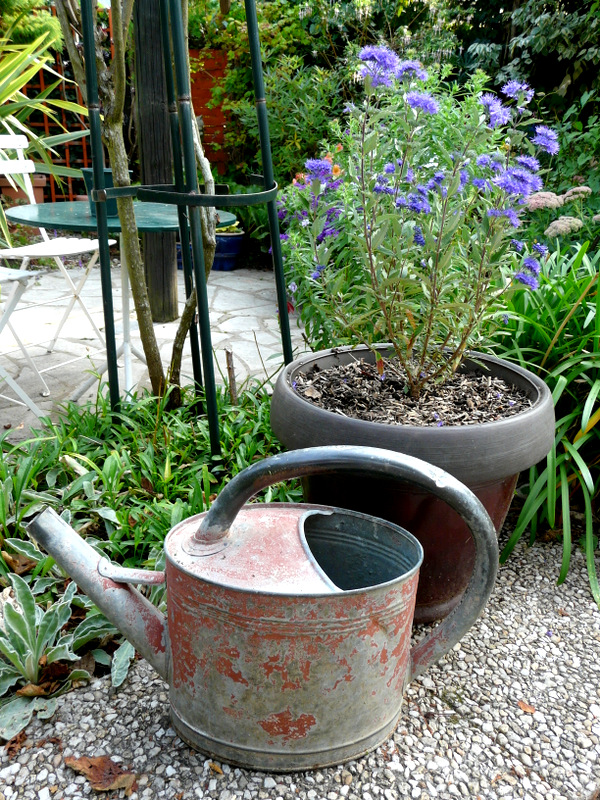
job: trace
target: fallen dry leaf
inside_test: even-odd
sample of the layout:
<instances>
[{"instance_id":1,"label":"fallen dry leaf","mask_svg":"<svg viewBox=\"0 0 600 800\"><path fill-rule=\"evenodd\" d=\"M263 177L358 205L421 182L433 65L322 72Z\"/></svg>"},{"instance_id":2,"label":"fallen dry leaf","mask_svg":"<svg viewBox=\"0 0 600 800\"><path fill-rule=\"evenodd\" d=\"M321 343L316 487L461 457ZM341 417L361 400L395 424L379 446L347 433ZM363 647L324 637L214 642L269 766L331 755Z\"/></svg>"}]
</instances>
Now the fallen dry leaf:
<instances>
[{"instance_id":1,"label":"fallen dry leaf","mask_svg":"<svg viewBox=\"0 0 600 800\"><path fill-rule=\"evenodd\" d=\"M223 771L219 765L213 762L209 762L209 766L212 771L220 775L224 775Z\"/></svg>"},{"instance_id":2,"label":"fallen dry leaf","mask_svg":"<svg viewBox=\"0 0 600 800\"><path fill-rule=\"evenodd\" d=\"M35 747L40 748L47 744L56 744L60 752L62 752L63 748L62 740L58 737L47 737L42 739L35 742Z\"/></svg>"},{"instance_id":3,"label":"fallen dry leaf","mask_svg":"<svg viewBox=\"0 0 600 800\"><path fill-rule=\"evenodd\" d=\"M44 696L46 693L45 689L42 686L33 684L30 683L23 687L17 690L15 694L19 696L29 697L33 697Z\"/></svg>"},{"instance_id":4,"label":"fallen dry leaf","mask_svg":"<svg viewBox=\"0 0 600 800\"><path fill-rule=\"evenodd\" d=\"M84 775L89 781L92 788L97 791L107 791L119 789L124 789L126 796L130 796L136 784L136 777L135 773L125 770L108 756L103 756L92 758L84 756L80 758L70 757L65 758L65 764L75 771Z\"/></svg>"},{"instance_id":5,"label":"fallen dry leaf","mask_svg":"<svg viewBox=\"0 0 600 800\"><path fill-rule=\"evenodd\" d=\"M147 477L143 476L140 482L141 486L146 492L150 494L154 494L154 488L152 483Z\"/></svg>"},{"instance_id":6,"label":"fallen dry leaf","mask_svg":"<svg viewBox=\"0 0 600 800\"><path fill-rule=\"evenodd\" d=\"M568 612L561 608L558 609L558 614L561 616L570 616Z\"/></svg>"},{"instance_id":7,"label":"fallen dry leaf","mask_svg":"<svg viewBox=\"0 0 600 800\"><path fill-rule=\"evenodd\" d=\"M13 759L17 756L24 744L26 740L26 736L25 731L22 731L5 743L5 750L9 757Z\"/></svg>"},{"instance_id":8,"label":"fallen dry leaf","mask_svg":"<svg viewBox=\"0 0 600 800\"><path fill-rule=\"evenodd\" d=\"M535 713L535 708L529 704L522 700L518 700L518 707L523 711L531 714Z\"/></svg>"},{"instance_id":9,"label":"fallen dry leaf","mask_svg":"<svg viewBox=\"0 0 600 800\"><path fill-rule=\"evenodd\" d=\"M32 570L37 565L36 561L20 554L10 554L5 551L1 551L2 557L9 568L18 575L22 575Z\"/></svg>"}]
</instances>

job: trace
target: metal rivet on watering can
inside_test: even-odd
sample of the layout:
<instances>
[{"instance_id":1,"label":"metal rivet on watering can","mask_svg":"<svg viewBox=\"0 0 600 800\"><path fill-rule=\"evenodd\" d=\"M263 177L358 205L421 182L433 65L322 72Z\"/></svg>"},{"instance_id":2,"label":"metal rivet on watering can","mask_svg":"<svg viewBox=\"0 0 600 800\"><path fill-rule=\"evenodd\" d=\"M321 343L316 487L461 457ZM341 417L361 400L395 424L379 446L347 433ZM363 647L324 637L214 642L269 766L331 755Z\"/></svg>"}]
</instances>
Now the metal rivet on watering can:
<instances>
[{"instance_id":1,"label":"metal rivet on watering can","mask_svg":"<svg viewBox=\"0 0 600 800\"><path fill-rule=\"evenodd\" d=\"M172 723L183 740L194 747L233 764L272 771L290 771L340 763L373 749L395 730L406 684L449 650L473 624L487 600L495 579L498 551L494 526L476 496L450 475L415 458L374 448L322 447L281 454L245 469L225 487L209 512L184 521L171 530L165 542L168 601L167 621L129 583L156 580L156 574L98 565L101 557L55 514L47 509L27 529L73 576L94 601L169 682ZM373 473L408 482L438 495L463 516L472 533L477 551L474 573L460 605L413 649L409 644L422 549L416 538L398 526L363 514L321 506L297 504L246 504L259 489L292 477L340 471Z\"/></svg>"}]
</instances>

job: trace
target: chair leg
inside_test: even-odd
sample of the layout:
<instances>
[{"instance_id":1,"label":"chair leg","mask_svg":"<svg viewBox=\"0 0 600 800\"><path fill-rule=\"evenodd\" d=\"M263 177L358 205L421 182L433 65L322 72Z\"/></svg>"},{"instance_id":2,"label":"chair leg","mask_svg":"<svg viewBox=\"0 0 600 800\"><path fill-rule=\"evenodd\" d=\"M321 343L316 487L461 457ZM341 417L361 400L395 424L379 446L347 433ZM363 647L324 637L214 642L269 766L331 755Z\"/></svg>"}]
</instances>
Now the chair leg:
<instances>
[{"instance_id":1,"label":"chair leg","mask_svg":"<svg viewBox=\"0 0 600 800\"><path fill-rule=\"evenodd\" d=\"M88 263L83 275L76 286L59 258L54 258L61 272L69 285L71 292L71 298L58 326L54 337L47 347L47 352L52 352L63 328L76 302L78 302L102 344L105 348L105 339L92 318L80 295L82 289L93 267L97 261L99 253L96 251Z\"/></svg>"},{"instance_id":2,"label":"chair leg","mask_svg":"<svg viewBox=\"0 0 600 800\"><path fill-rule=\"evenodd\" d=\"M26 393L7 372L4 367L0 363L0 379L4 380L12 389L19 398L21 402L18 401L5 395L0 395L2 397L14 403L27 406L36 416L41 417L45 415L44 413Z\"/></svg>"},{"instance_id":3,"label":"chair leg","mask_svg":"<svg viewBox=\"0 0 600 800\"><path fill-rule=\"evenodd\" d=\"M27 287L28 278L20 280L16 280L9 294L0 318L0 334L8 323L11 315L15 309Z\"/></svg>"},{"instance_id":4,"label":"chair leg","mask_svg":"<svg viewBox=\"0 0 600 800\"><path fill-rule=\"evenodd\" d=\"M9 320L7 324L25 359L30 367L38 377L43 386L41 393L42 397L47 397L51 394L49 388L44 378L32 359L26 347L13 327Z\"/></svg>"}]
</instances>

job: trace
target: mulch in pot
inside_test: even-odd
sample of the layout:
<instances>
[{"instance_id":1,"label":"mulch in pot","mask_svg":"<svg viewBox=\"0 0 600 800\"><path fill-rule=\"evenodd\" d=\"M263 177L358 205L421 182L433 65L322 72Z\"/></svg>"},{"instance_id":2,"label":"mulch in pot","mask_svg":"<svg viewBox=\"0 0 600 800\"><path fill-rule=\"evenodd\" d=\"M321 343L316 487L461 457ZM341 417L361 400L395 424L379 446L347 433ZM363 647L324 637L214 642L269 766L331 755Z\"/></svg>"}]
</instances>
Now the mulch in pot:
<instances>
[{"instance_id":1,"label":"mulch in pot","mask_svg":"<svg viewBox=\"0 0 600 800\"><path fill-rule=\"evenodd\" d=\"M380 375L375 364L358 359L348 364L321 369L316 364L296 376L294 388L303 398L321 408L344 416L378 423L423 426L470 425L496 421L519 414L533 405L526 392L497 377L477 371L457 372L443 384L435 384L425 387L417 401L410 396L404 372L395 359L384 359L384 373Z\"/></svg>"}]
</instances>

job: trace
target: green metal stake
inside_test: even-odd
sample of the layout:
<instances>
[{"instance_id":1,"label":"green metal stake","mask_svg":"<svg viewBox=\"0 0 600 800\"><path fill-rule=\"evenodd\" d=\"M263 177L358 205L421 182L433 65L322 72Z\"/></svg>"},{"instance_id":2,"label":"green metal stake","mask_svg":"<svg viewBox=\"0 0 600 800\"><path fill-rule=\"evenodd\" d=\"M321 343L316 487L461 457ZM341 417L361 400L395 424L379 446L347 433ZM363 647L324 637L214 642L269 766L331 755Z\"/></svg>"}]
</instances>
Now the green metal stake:
<instances>
[{"instance_id":1,"label":"green metal stake","mask_svg":"<svg viewBox=\"0 0 600 800\"><path fill-rule=\"evenodd\" d=\"M168 0L161 0L160 7L160 19L168 105L171 133L173 156L175 187L178 192L184 192L184 181L179 124L171 58L171 45L169 31L169 17ZM193 278L189 244L189 231L186 210L184 206L177 206L180 234L180 240L186 296L188 299L193 290ZM195 386L197 390L202 386L202 372L200 358L200 349L197 326L194 320L189 328L190 346Z\"/></svg>"},{"instance_id":2,"label":"green metal stake","mask_svg":"<svg viewBox=\"0 0 600 800\"><path fill-rule=\"evenodd\" d=\"M101 136L100 115L93 23L91 0L81 0L83 42L87 91L87 103L89 116L94 188L99 191L105 190L103 149ZM106 206L106 201L96 202L97 227L106 342L110 402L112 411L118 411L120 403L112 289Z\"/></svg>"},{"instance_id":3,"label":"green metal stake","mask_svg":"<svg viewBox=\"0 0 600 800\"><path fill-rule=\"evenodd\" d=\"M188 209L191 234L191 239L198 308L205 386L206 408L209 426L211 453L215 456L221 456L218 410L217 405L211 334L202 237L200 207L191 205ZM180 123L187 192L194 194L199 193L192 128L191 89L185 54L185 46L180 3L176 0L170 0L170 14L174 61L176 77Z\"/></svg>"},{"instance_id":4,"label":"green metal stake","mask_svg":"<svg viewBox=\"0 0 600 800\"><path fill-rule=\"evenodd\" d=\"M269 129L265 95L256 8L254 0L245 0L246 17L250 49L253 81L258 122L265 189L271 189L275 184L273 171ZM267 204L272 246L272 255L275 276L284 361L288 365L293 359L287 304L287 297L280 242L276 198Z\"/></svg>"}]
</instances>

